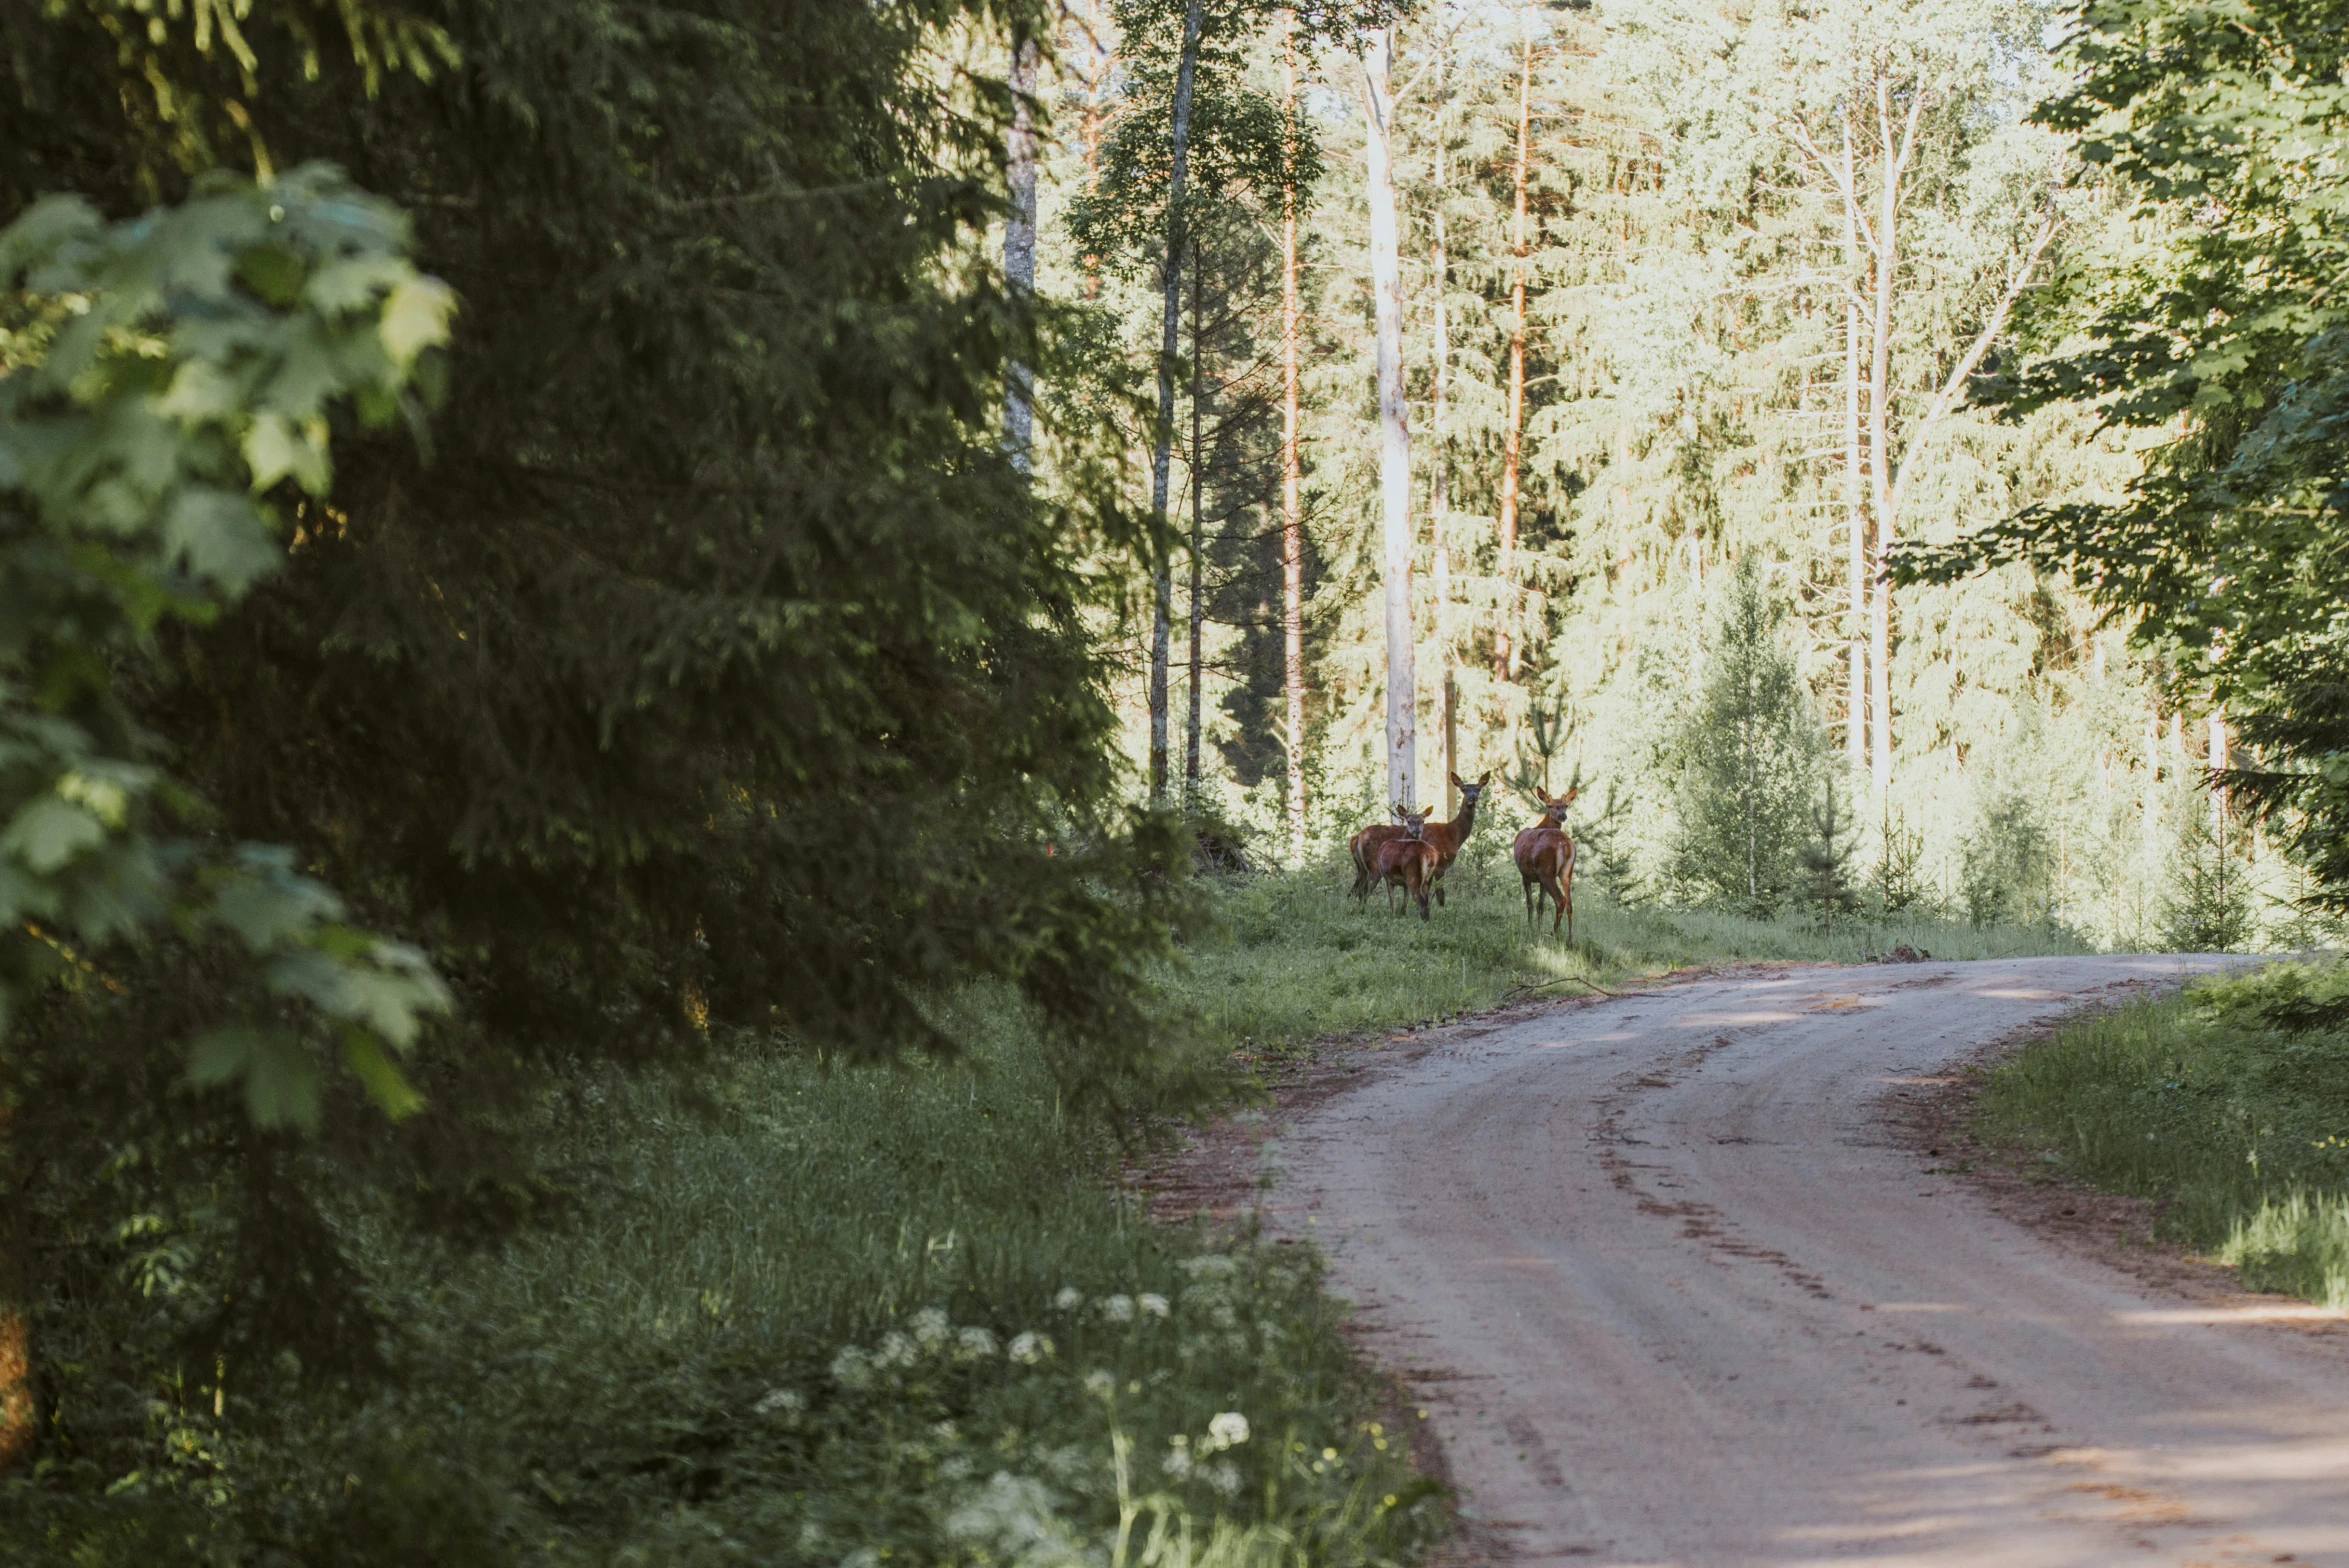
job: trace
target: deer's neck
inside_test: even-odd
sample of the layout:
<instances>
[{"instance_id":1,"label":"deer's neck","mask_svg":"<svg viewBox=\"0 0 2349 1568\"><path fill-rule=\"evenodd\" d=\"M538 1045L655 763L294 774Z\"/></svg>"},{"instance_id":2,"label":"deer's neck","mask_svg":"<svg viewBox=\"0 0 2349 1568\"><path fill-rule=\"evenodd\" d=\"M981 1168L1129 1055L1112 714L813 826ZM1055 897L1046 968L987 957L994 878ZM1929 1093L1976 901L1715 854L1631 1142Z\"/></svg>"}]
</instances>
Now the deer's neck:
<instances>
[{"instance_id":1,"label":"deer's neck","mask_svg":"<svg viewBox=\"0 0 2349 1568\"><path fill-rule=\"evenodd\" d=\"M1464 842L1473 829L1476 810L1476 800L1472 798L1464 800L1460 814L1447 825L1456 842Z\"/></svg>"}]
</instances>

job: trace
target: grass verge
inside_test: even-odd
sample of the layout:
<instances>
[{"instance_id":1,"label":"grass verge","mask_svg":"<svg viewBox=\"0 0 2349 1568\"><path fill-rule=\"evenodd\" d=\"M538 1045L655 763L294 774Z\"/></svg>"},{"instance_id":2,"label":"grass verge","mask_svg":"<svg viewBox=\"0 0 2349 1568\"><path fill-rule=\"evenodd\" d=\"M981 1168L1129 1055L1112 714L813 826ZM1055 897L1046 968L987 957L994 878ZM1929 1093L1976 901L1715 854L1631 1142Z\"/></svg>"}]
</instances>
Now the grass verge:
<instances>
[{"instance_id":1,"label":"grass verge","mask_svg":"<svg viewBox=\"0 0 2349 1568\"><path fill-rule=\"evenodd\" d=\"M2159 1201L2158 1232L2234 1266L2248 1287L2285 1291L2328 1306L2349 1309L2349 1031L2324 1005L2349 993L2349 977L2332 964L2287 963L2199 982L2172 996L2136 1002L2067 1027L1992 1070L1978 1104L1989 1136L2036 1147L2061 1171L2092 1185Z\"/></svg>"},{"instance_id":2,"label":"grass verge","mask_svg":"<svg viewBox=\"0 0 2349 1568\"><path fill-rule=\"evenodd\" d=\"M1424 923L1414 915L1388 915L1382 895L1360 906L1349 895L1352 869L1338 864L1234 882L1221 897L1222 930L1199 946L1173 988L1209 1039L1272 1053L1300 1048L1321 1034L1367 1030L1480 1010L1527 991L1555 986L1554 994L1573 995L1579 981L1605 987L1695 964L1774 960L1861 962L1903 947L1938 958L1960 959L2087 950L2067 933L2042 927L1975 926L1930 917L1838 918L1829 929L1799 915L1763 920L1716 912L1616 906L1591 886L1577 889L1574 946L1550 939L1548 919L1529 927L1516 874L1497 839L1476 840L1447 878L1447 906Z\"/></svg>"}]
</instances>

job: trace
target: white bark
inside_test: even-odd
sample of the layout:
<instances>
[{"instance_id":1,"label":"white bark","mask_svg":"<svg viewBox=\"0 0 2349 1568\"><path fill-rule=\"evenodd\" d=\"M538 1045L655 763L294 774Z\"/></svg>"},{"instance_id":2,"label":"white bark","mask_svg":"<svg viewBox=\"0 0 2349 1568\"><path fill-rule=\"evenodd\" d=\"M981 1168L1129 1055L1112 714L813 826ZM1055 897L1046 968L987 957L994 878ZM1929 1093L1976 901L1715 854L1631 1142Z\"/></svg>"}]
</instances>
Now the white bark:
<instances>
[{"instance_id":1,"label":"white bark","mask_svg":"<svg viewBox=\"0 0 2349 1568\"><path fill-rule=\"evenodd\" d=\"M1171 158L1166 243L1162 271L1163 298L1161 351L1159 356L1153 469L1152 514L1158 560L1154 584L1154 611L1149 684L1150 748L1149 768L1152 799L1163 800L1167 792L1169 767L1168 669L1172 596L1169 490L1175 395L1174 375L1179 346L1182 259L1184 254L1183 202L1187 186L1188 131L1203 15L1202 0L1188 0L1171 117Z\"/></svg>"},{"instance_id":2,"label":"white bark","mask_svg":"<svg viewBox=\"0 0 2349 1568\"><path fill-rule=\"evenodd\" d=\"M1292 864L1302 864L1305 854L1304 741L1302 619L1302 532L1299 346L1301 306L1298 270L1294 127L1297 105L1294 57L1294 13L1283 10L1283 107L1289 127L1283 155L1288 172L1283 191L1283 279L1281 341L1283 393L1282 469L1284 678L1287 727L1288 815Z\"/></svg>"},{"instance_id":3,"label":"white bark","mask_svg":"<svg viewBox=\"0 0 2349 1568\"><path fill-rule=\"evenodd\" d=\"M1367 102L1366 168L1370 211L1370 246L1376 322L1376 355L1383 513L1387 771L1389 800L1410 810L1420 809L1416 772L1416 702L1412 578L1413 534L1410 518L1410 443L1402 361L1402 302L1398 229L1392 156L1393 102L1389 81L1391 30L1381 27L1366 34L1362 58Z\"/></svg>"},{"instance_id":4,"label":"white bark","mask_svg":"<svg viewBox=\"0 0 2349 1568\"><path fill-rule=\"evenodd\" d=\"M1007 132L1007 175L1012 210L1005 227L1004 256L1006 280L1013 298L1024 302L1033 295L1036 269L1037 141L1030 107L1037 85L1040 50L1035 40L1024 40L1015 48L1008 82L1015 97L1013 120ZM1033 371L1026 363L1015 361L1008 366L1004 416L1004 445L1013 465L1023 476L1031 473L1033 438Z\"/></svg>"}]
</instances>

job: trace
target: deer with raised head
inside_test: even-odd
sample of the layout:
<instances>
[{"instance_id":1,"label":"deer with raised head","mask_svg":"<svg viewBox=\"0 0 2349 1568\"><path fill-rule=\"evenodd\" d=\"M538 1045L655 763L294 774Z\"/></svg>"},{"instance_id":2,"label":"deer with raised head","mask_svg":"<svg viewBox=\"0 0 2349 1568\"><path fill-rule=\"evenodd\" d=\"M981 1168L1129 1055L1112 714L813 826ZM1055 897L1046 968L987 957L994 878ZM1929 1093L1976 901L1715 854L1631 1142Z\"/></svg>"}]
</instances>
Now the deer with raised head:
<instances>
[{"instance_id":1,"label":"deer with raised head","mask_svg":"<svg viewBox=\"0 0 2349 1568\"><path fill-rule=\"evenodd\" d=\"M1432 809L1411 812L1398 805L1394 808L1398 822L1392 836L1384 836L1365 847L1368 875L1390 888L1401 887L1406 896L1404 913L1415 899L1424 922L1429 919L1429 890L1437 873L1438 849L1428 836L1428 819Z\"/></svg>"},{"instance_id":2,"label":"deer with raised head","mask_svg":"<svg viewBox=\"0 0 2349 1568\"><path fill-rule=\"evenodd\" d=\"M1533 791L1544 807L1540 819L1517 834L1511 855L1519 871L1529 924L1537 919L1537 891L1544 906L1554 901L1553 936L1557 936L1560 920L1564 922L1566 943L1572 944L1572 908L1571 883L1577 846L1564 828L1566 810L1580 791L1574 786L1555 798L1537 786Z\"/></svg>"},{"instance_id":3,"label":"deer with raised head","mask_svg":"<svg viewBox=\"0 0 2349 1568\"><path fill-rule=\"evenodd\" d=\"M1462 781L1457 774L1450 775L1453 786L1461 792L1461 811L1450 821L1427 823L1422 837L1438 851L1436 864L1429 885L1436 905L1443 906L1445 902L1442 880L1474 829L1478 802L1491 777L1489 771L1474 781ZM1397 838L1401 830L1393 824L1373 824L1354 835L1350 843L1357 870L1355 897L1364 898L1375 880L1369 868L1369 858L1376 844Z\"/></svg>"}]
</instances>

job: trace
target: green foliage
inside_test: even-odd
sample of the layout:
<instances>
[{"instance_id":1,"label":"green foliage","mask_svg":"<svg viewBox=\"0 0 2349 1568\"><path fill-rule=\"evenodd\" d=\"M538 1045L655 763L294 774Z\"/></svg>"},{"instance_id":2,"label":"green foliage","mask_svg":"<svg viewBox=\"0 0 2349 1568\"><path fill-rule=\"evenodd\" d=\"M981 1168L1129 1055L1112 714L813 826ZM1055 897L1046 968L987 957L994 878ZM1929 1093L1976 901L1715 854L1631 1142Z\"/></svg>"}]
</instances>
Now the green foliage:
<instances>
[{"instance_id":1,"label":"green foliage","mask_svg":"<svg viewBox=\"0 0 2349 1568\"><path fill-rule=\"evenodd\" d=\"M124 673L170 624L208 625L285 564L282 518L267 495L283 486L317 507L330 485L329 416L350 404L375 424L402 412L421 355L446 340L453 296L408 263L406 223L328 170L312 166L266 186L215 178L188 204L111 227L72 197L39 204L0 232L0 295L30 331L10 344L13 372L0 379L0 605L0 820L0 1028L50 985L159 926L240 949L280 1018L308 1028L263 1027L229 1012L189 1047L189 1078L199 1086L239 1085L257 1126L318 1123L317 1037L339 1038L346 1061L385 1112L405 1116L420 1100L391 1057L413 1047L424 1016L447 1010L448 992L419 949L350 926L338 895L296 869L291 850L262 844L223 845L171 833L204 808L158 765L158 748L123 698Z\"/></svg>"},{"instance_id":2,"label":"green foliage","mask_svg":"<svg viewBox=\"0 0 2349 1568\"><path fill-rule=\"evenodd\" d=\"M1785 639L1786 607L1767 585L1759 557L1742 556L1724 589L1706 653L1699 701L1686 718L1674 746L1680 765L1672 875L1700 901L1766 917L1797 887L1802 875L1800 858L1819 772L1819 743L1809 695Z\"/></svg>"},{"instance_id":3,"label":"green foliage","mask_svg":"<svg viewBox=\"0 0 2349 1568\"><path fill-rule=\"evenodd\" d=\"M1817 913L1823 932L1831 933L1836 915L1856 909L1861 899L1850 878L1850 862L1855 850L1847 817L1840 811L1836 780L1829 774L1823 786L1820 804L1810 814L1812 835L1796 852L1800 875L1795 898L1804 907Z\"/></svg>"},{"instance_id":4,"label":"green foliage","mask_svg":"<svg viewBox=\"0 0 2349 1568\"><path fill-rule=\"evenodd\" d=\"M1994 923L2035 924L2053 920L2053 860L2051 839L2035 802L2017 790L1990 796L1980 804L1974 824L1965 841L1958 889L1969 919L1977 925Z\"/></svg>"},{"instance_id":5,"label":"green foliage","mask_svg":"<svg viewBox=\"0 0 2349 1568\"><path fill-rule=\"evenodd\" d=\"M84 626L27 643L10 675L6 864L15 877L101 891L5 938L25 960L0 1075L0 1267L32 1325L45 1486L82 1500L170 1467L188 1411L316 1409L371 1397L403 1348L346 1205L461 1247L508 1235L574 1204L570 1150L534 1135L547 1101L590 1077L788 1046L862 1061L961 1048L960 1018L938 998L981 978L1016 990L1073 1116L1197 1093L1213 1075L1168 1048L1151 987L1194 907L1176 823L1125 811L1093 615L1108 595L1089 554L1139 537L1094 491L1093 431L1069 432L1054 485L1030 485L999 448L1006 360L1065 373L1052 325L974 259L995 212L1008 93L936 74L963 10L729 0L693 10L566 0L434 9L430 76L301 29L390 11L260 0L235 12L253 63L165 26L163 85L244 117L247 150L306 171L246 189L181 176L227 146L157 118L144 47L118 49L112 6L12 7L0 23L0 205L73 188L84 205L39 206L11 236L7 417L49 444L8 446L9 592L45 595L85 572ZM416 211L412 254L460 293L427 454L396 424L376 434L325 418L397 416L400 378L446 316L448 297L405 268L405 223L310 162L354 169ZM186 853L117 865L110 849L177 816ZM234 597L261 567L267 517L289 526L281 566ZM180 205L113 229L81 214L135 212L156 192ZM19 486L54 491L65 511L20 516ZM135 915L148 939L97 944L67 920L118 934ZM165 756L173 782L109 767ZM447 1021L412 1032L446 984Z\"/></svg>"},{"instance_id":6,"label":"green foliage","mask_svg":"<svg viewBox=\"0 0 2349 1568\"><path fill-rule=\"evenodd\" d=\"M2168 949L2186 952L2228 952L2242 950L2255 930L2252 886L2245 857L2229 824L2210 816L2197 816L2181 847L2182 876L2164 912L2161 941Z\"/></svg>"},{"instance_id":7,"label":"green foliage","mask_svg":"<svg viewBox=\"0 0 2349 1568\"><path fill-rule=\"evenodd\" d=\"M2284 964L2197 983L2176 997L2139 1002L2068 1028L1998 1068L1985 1087L1982 1103L1989 1130L2045 1149L2066 1170L2100 1186L2164 1200L2161 1223L2168 1232L2239 1266L2247 1286L2289 1291L2337 1307L2349 1301L2349 1142L2341 1135L2349 1102L2349 1043L2333 1010L2317 1028L2287 1029L2275 1020L2296 1007L2327 1004L2344 990L2338 967Z\"/></svg>"},{"instance_id":8,"label":"green foliage","mask_svg":"<svg viewBox=\"0 0 2349 1568\"><path fill-rule=\"evenodd\" d=\"M2122 501L2038 506L1947 548L1914 553L1903 570L1913 578L1947 580L1983 562L2027 556L2061 564L2102 603L2127 612L2141 641L2176 651L2178 681L2209 687L2260 754L2233 787L2285 818L2317 872L2324 900L2349 901L2349 646L2342 642L2344 581L2336 547L2349 488L2340 424L2349 400L2349 317L2335 287L2349 254L2349 188L2333 151L2349 129L2348 42L2334 6L2293 0L2210 7L2191 0L2090 0L2077 13L2067 50L2077 75L2040 113L2046 124L2078 135L2081 158L2108 171L2139 203L2128 241L2084 252L2040 309L2036 357L2019 366L2000 393L2014 411L2087 400L2110 427L2163 433Z\"/></svg>"}]
</instances>

